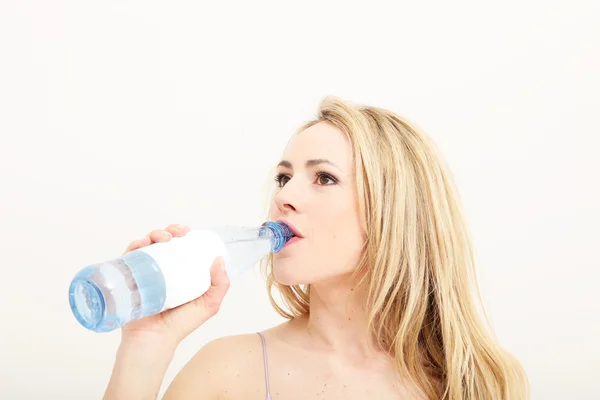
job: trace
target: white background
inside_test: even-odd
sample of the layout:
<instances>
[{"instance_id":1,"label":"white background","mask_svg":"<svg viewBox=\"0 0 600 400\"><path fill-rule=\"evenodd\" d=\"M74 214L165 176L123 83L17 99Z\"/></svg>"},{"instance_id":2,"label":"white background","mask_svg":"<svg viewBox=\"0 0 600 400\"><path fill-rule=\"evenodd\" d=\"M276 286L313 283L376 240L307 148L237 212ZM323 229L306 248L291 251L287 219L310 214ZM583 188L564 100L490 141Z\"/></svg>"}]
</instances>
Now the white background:
<instances>
[{"instance_id":1,"label":"white background","mask_svg":"<svg viewBox=\"0 0 600 400\"><path fill-rule=\"evenodd\" d=\"M1 265L0 399L99 399L109 378L120 333L94 334L78 325L69 310L67 291L71 277L83 266L120 255L130 241L173 222L195 226L262 223L273 165L296 126L314 116L319 101L329 93L350 101L389 108L419 124L438 144L456 175L477 247L482 293L501 342L521 359L529 374L534 399L599 399L600 388L599 193L600 6L598 1L408 2L269 2L49 1L3 0L0 4L0 242ZM191 335L180 347L166 377L162 391L199 347L218 336L261 330L281 321L270 308L258 269L234 283L219 316Z\"/></svg>"}]
</instances>

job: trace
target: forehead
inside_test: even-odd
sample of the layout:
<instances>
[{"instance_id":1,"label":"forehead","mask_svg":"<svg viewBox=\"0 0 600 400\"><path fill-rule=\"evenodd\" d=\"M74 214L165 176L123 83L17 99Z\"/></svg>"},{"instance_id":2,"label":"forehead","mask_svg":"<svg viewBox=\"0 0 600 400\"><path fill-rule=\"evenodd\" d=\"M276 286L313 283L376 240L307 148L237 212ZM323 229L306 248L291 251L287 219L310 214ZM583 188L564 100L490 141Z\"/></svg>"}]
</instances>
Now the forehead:
<instances>
[{"instance_id":1,"label":"forehead","mask_svg":"<svg viewBox=\"0 0 600 400\"><path fill-rule=\"evenodd\" d=\"M350 172L352 165L352 155L350 143L347 137L341 130L330 124L325 122L321 122L312 126L301 132L293 138L285 149L283 158L295 165L311 159L327 159L346 171Z\"/></svg>"}]
</instances>

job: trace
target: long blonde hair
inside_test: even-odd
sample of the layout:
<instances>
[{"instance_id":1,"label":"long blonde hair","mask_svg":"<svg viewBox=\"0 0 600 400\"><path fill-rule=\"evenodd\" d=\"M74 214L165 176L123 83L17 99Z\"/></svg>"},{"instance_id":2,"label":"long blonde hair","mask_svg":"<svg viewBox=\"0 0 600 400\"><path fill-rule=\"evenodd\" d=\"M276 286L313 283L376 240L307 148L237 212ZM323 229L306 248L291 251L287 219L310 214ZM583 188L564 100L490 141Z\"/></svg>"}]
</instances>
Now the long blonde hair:
<instances>
[{"instance_id":1,"label":"long blonde hair","mask_svg":"<svg viewBox=\"0 0 600 400\"><path fill-rule=\"evenodd\" d=\"M529 398L529 388L526 374L518 360L500 346L489 328L477 287L471 241L450 171L432 141L407 120L385 109L366 106L353 106L335 97L328 97L320 104L318 118L303 125L296 134L319 122L327 122L344 132L351 143L360 209L366 224L366 242L361 261L356 271L368 286L369 331L378 346L394 356L399 372L410 378L430 399L469 400L493 399L518 400ZM289 319L309 313L310 308L309 293L311 287L282 285L273 278L271 257L266 259L267 286L271 303L279 314ZM280 306L273 298L273 289L277 289L286 306Z\"/></svg>"}]
</instances>

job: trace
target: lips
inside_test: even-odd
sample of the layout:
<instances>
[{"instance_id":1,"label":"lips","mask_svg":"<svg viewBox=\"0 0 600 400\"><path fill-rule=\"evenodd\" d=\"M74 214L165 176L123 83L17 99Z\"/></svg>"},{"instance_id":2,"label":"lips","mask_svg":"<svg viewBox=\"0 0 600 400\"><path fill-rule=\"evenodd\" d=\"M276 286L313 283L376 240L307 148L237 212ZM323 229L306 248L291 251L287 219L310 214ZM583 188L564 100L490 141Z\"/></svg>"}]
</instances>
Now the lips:
<instances>
[{"instance_id":1,"label":"lips","mask_svg":"<svg viewBox=\"0 0 600 400\"><path fill-rule=\"evenodd\" d=\"M304 237L303 235L298 229L295 225L288 220L283 218L281 218L277 220L277 222L281 222L287 225L291 231L294 235L295 236L299 238L303 238Z\"/></svg>"},{"instance_id":2,"label":"lips","mask_svg":"<svg viewBox=\"0 0 600 400\"><path fill-rule=\"evenodd\" d=\"M287 241L285 245L284 244L284 249L287 248L292 245L298 242L303 240L303 239L297 236L296 236Z\"/></svg>"}]
</instances>

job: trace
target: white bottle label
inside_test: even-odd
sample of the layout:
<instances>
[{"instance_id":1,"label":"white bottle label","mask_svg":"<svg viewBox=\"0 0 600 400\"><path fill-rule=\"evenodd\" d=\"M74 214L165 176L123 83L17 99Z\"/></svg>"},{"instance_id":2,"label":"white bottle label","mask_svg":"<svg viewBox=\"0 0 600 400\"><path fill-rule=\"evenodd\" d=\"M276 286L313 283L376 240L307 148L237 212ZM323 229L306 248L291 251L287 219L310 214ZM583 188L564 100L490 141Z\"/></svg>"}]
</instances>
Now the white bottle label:
<instances>
[{"instance_id":1,"label":"white bottle label","mask_svg":"<svg viewBox=\"0 0 600 400\"><path fill-rule=\"evenodd\" d=\"M145 252L153 258L163 273L166 285L166 300L161 312L188 302L200 296L207 291L211 284L210 273L210 268L217 257L222 256L227 266L228 256L225 244L217 234L207 229L189 231L185 236L173 238L168 242L161 242L139 249Z\"/></svg>"}]
</instances>

